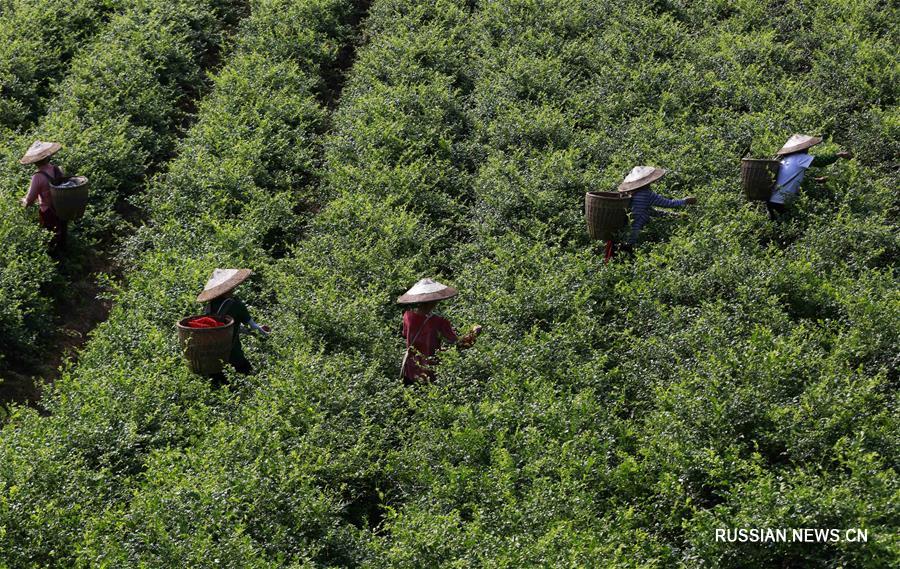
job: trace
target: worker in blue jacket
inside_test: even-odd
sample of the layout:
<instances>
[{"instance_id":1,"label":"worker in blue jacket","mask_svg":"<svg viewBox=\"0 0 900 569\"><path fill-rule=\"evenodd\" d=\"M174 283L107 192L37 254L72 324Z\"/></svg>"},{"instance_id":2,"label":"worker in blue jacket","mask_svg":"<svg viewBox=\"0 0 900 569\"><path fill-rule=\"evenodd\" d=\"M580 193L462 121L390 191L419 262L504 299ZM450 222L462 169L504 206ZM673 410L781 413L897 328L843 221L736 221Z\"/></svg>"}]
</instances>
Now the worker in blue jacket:
<instances>
[{"instance_id":1,"label":"worker in blue jacket","mask_svg":"<svg viewBox=\"0 0 900 569\"><path fill-rule=\"evenodd\" d=\"M667 170L650 166L635 166L619 186L617 191L631 195L630 205L632 218L630 234L624 248L628 250L632 249L637 242L639 234L644 225L653 217L663 216L668 214L655 208L680 208L697 203L696 197L690 196L680 199L668 199L653 192L649 187L654 182L666 175Z\"/></svg>"},{"instance_id":2,"label":"worker in blue jacket","mask_svg":"<svg viewBox=\"0 0 900 569\"><path fill-rule=\"evenodd\" d=\"M822 142L822 138L794 133L777 153L780 158L780 165L774 190L767 204L768 215L772 219L778 219L784 214L787 205L791 203L797 196L806 171L809 167L821 167L829 165L841 158L848 159L854 157L850 151L843 151L832 154L820 154L815 156L808 154L808 149Z\"/></svg>"}]
</instances>

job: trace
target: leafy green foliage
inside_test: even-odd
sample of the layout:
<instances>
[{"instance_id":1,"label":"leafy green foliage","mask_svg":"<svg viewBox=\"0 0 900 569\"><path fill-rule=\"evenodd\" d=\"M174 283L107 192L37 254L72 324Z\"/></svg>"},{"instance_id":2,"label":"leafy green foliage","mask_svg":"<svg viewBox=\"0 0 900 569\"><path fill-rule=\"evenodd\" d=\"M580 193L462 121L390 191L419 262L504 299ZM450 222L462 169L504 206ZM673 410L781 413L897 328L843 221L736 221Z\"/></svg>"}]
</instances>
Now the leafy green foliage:
<instances>
[{"instance_id":1,"label":"leafy green foliage","mask_svg":"<svg viewBox=\"0 0 900 569\"><path fill-rule=\"evenodd\" d=\"M490 332L474 354L446 360L419 429L404 455L409 500L392 516L384 566L415 566L459 562L508 565L577 564L580 555L615 559L623 565L709 564L727 566L830 563L880 567L897 558L896 513L891 506L897 438L887 433L896 428L897 281L891 265L898 245L890 217L896 176L868 157L835 167L825 187L809 185L785 225L773 226L758 209L739 203L737 160L746 147L770 155L789 132L823 132L847 146L891 145L881 130L847 141L853 123L896 95L883 79L897 68L832 61L833 51L813 47L839 34L870 62L891 57L883 49L884 19L859 17L878 8L833 3L811 10L787 4L771 22L758 22L754 7L744 5L716 18L682 9L574 2L557 5L526 1L486 5L483 23L490 36L489 65L476 84L475 128L487 157L476 175L474 241L458 249L455 284L474 297L463 304L462 320L480 320ZM703 205L685 220L655 224L635 258L604 266L585 255L584 223L575 213L584 190L609 189L637 162L674 168L658 191L696 193ZM812 548L792 543L776 547L714 543L714 527L855 527L859 524L878 534L879 545ZM574 426L565 418L542 419L558 408L576 410L585 399L600 402L597 412ZM836 84L866 84L865 106L833 91ZM862 302L880 325L877 333L847 309ZM841 466L848 448L868 469ZM816 13L807 24L796 24L797 10ZM616 559L612 544L624 546L627 559ZM816 488L841 488L819 498ZM862 335L868 347L848 347Z\"/></svg>"},{"instance_id":2,"label":"leafy green foliage","mask_svg":"<svg viewBox=\"0 0 900 569\"><path fill-rule=\"evenodd\" d=\"M167 172L155 177L141 203L152 215L122 253L133 269L117 294L114 312L47 400L50 418L19 408L0 436L0 540L10 565L303 567L572 566L656 567L893 566L898 558L897 396L900 307L896 269L897 122L893 28L897 9L872 0L805 2L379 1L370 8L360 48L337 109L329 117L326 75L340 58L359 6L336 0L257 0ZM193 298L213 266L251 266L258 276L239 290L258 320L274 323L271 339L248 339L247 350L259 372L218 390L185 370L171 324L196 309ZM700 204L681 219L653 220L634 256L601 263L598 244L589 243L579 208L586 190L611 188L638 162L672 169L657 186L663 195L697 194ZM486 331L473 350L442 352L436 384L409 389L400 386L397 294L425 274L455 284L462 294L442 309L460 327L479 321ZM785 222L775 225L739 192L738 157L770 155L794 131L823 133L830 148L852 148L858 159L832 165L822 186L809 179ZM714 541L715 528L868 528L869 544L733 544ZM162 124L152 112L139 123L150 131Z\"/></svg>"},{"instance_id":3,"label":"leafy green foliage","mask_svg":"<svg viewBox=\"0 0 900 569\"><path fill-rule=\"evenodd\" d=\"M45 106L67 69L72 56L101 28L112 11L122 9L117 0L12 0L3 4L0 14L0 127L15 129L33 124L45 111Z\"/></svg>"}]
</instances>

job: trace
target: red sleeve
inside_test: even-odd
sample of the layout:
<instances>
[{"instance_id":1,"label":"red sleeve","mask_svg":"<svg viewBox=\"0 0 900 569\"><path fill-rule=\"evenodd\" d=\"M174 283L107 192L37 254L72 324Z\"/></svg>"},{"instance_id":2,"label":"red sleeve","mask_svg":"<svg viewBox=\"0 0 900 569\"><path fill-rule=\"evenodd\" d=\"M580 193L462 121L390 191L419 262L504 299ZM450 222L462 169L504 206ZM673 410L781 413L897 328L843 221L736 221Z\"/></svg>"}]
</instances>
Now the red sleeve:
<instances>
[{"instance_id":1,"label":"red sleeve","mask_svg":"<svg viewBox=\"0 0 900 569\"><path fill-rule=\"evenodd\" d=\"M437 330L446 341L450 343L456 343L458 338L456 333L451 324L449 320L441 317L438 323Z\"/></svg>"},{"instance_id":2,"label":"red sleeve","mask_svg":"<svg viewBox=\"0 0 900 569\"><path fill-rule=\"evenodd\" d=\"M26 201L27 205L31 205L37 198L41 190L40 183L43 178L37 174L34 174L31 179L30 187L26 195Z\"/></svg>"}]
</instances>

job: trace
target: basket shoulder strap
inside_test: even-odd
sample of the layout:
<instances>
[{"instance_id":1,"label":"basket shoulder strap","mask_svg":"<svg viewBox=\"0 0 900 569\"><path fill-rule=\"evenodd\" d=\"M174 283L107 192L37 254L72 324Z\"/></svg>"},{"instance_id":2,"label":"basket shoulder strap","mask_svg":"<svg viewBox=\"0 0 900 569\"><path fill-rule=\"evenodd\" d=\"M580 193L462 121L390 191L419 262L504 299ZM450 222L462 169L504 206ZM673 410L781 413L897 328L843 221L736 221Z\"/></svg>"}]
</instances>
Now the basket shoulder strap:
<instances>
[{"instance_id":1,"label":"basket shoulder strap","mask_svg":"<svg viewBox=\"0 0 900 569\"><path fill-rule=\"evenodd\" d=\"M52 176L48 174L42 170L38 170L36 173L42 175L47 179L50 184L55 184L59 179L63 177L63 173L61 169L56 165L52 165L54 175Z\"/></svg>"},{"instance_id":2,"label":"basket shoulder strap","mask_svg":"<svg viewBox=\"0 0 900 569\"><path fill-rule=\"evenodd\" d=\"M420 326L412 341L410 341L410 346L412 346L418 338L425 327L427 323L431 318L434 314L429 314Z\"/></svg>"},{"instance_id":3,"label":"basket shoulder strap","mask_svg":"<svg viewBox=\"0 0 900 569\"><path fill-rule=\"evenodd\" d=\"M54 184L56 180L56 177L52 177L44 171L38 170L37 173L45 177L47 180L49 184Z\"/></svg>"},{"instance_id":4,"label":"basket shoulder strap","mask_svg":"<svg viewBox=\"0 0 900 569\"><path fill-rule=\"evenodd\" d=\"M223 301L216 312L216 316L221 316L227 312L227 308L230 307L233 302L233 298L228 298Z\"/></svg>"}]
</instances>

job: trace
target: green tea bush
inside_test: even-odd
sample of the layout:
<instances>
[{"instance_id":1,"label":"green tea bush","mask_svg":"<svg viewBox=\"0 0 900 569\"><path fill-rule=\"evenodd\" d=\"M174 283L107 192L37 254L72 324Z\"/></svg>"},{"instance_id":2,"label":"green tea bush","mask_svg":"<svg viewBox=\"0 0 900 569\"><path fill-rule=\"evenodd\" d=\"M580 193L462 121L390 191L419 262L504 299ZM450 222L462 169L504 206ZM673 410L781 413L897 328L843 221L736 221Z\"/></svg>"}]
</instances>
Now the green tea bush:
<instances>
[{"instance_id":1,"label":"green tea bush","mask_svg":"<svg viewBox=\"0 0 900 569\"><path fill-rule=\"evenodd\" d=\"M142 203L152 215L122 254L133 270L116 294L116 309L47 400L50 418L18 409L0 436L0 540L10 565L46 565L296 567L583 566L648 567L895 566L897 559L897 397L900 300L897 293L895 33L896 9L875 0L808 2L378 1L371 8L355 63L333 115L323 109L330 74L360 7L333 0L259 0L168 170L153 181ZM259 275L239 293L275 332L265 343L250 339L246 349L259 372L218 390L185 371L171 323L197 309L192 299L213 266L251 266ZM656 187L665 196L697 195L701 202L683 217L653 220L634 254L603 264L599 244L588 242L581 210L585 190L612 190L632 166L643 162L672 170ZM424 275L458 286L462 294L442 308L459 328L479 321L486 331L472 350L442 352L435 384L405 389L398 378L403 346L395 297ZM810 175L785 221L775 224L740 195L739 157L771 155L795 131L825 134L825 149L852 148L858 158L828 167L829 181L817 186ZM716 528L868 528L870 543L716 543Z\"/></svg>"},{"instance_id":2,"label":"green tea bush","mask_svg":"<svg viewBox=\"0 0 900 569\"><path fill-rule=\"evenodd\" d=\"M56 1L13 0L4 3L0 17L0 127L11 129L29 128L46 110L46 106L64 75L74 54L102 28L112 12L120 11L123 6L115 0L72 0Z\"/></svg>"},{"instance_id":3,"label":"green tea bush","mask_svg":"<svg viewBox=\"0 0 900 569\"><path fill-rule=\"evenodd\" d=\"M47 301L41 294L40 286L51 278L54 268L44 246L47 240L42 229L34 225L28 226L4 222L20 215L18 202L3 199L0 203L0 212L4 221L0 223L0 268L0 345L0 369L7 355L27 345L33 338L33 327L27 326L26 318L45 313Z\"/></svg>"}]
</instances>

